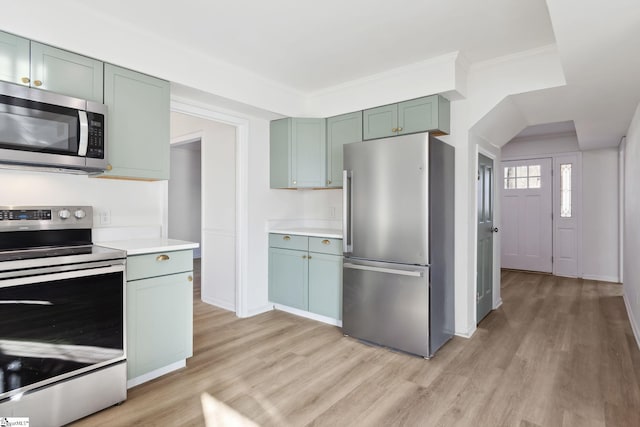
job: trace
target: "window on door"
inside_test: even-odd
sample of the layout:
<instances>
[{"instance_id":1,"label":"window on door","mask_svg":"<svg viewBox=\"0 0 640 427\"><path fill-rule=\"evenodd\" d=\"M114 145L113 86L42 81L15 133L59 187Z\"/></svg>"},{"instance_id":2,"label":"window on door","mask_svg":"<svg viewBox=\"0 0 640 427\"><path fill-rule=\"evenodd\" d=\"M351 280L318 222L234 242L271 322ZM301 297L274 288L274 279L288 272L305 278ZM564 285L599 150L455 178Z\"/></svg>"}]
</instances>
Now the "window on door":
<instances>
[{"instance_id":1,"label":"window on door","mask_svg":"<svg viewBox=\"0 0 640 427\"><path fill-rule=\"evenodd\" d=\"M537 189L541 188L541 165L537 164L535 165L511 166L504 168L504 189Z\"/></svg>"}]
</instances>

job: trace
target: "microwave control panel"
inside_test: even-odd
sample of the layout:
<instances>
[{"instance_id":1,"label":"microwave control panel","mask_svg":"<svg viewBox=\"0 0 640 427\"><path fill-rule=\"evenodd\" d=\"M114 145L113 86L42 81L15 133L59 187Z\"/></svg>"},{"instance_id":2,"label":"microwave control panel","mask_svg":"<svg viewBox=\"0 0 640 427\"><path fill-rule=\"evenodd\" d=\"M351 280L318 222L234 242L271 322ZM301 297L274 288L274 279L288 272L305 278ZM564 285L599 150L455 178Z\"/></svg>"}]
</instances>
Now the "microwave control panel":
<instances>
[{"instance_id":1,"label":"microwave control panel","mask_svg":"<svg viewBox=\"0 0 640 427\"><path fill-rule=\"evenodd\" d=\"M97 113L87 112L89 133L88 138L87 157L91 158L104 159L105 153L105 122L104 115Z\"/></svg>"}]
</instances>

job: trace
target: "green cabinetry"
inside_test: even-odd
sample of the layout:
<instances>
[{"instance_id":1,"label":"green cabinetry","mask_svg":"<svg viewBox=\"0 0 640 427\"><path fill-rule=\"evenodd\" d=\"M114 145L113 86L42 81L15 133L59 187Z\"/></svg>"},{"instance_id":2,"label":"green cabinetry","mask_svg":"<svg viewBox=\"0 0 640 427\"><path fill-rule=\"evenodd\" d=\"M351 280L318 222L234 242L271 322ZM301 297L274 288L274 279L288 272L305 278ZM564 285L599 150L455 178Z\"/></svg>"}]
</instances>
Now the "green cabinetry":
<instances>
[{"instance_id":1,"label":"green cabinetry","mask_svg":"<svg viewBox=\"0 0 640 427\"><path fill-rule=\"evenodd\" d=\"M326 160L325 119L307 118L287 118L271 121L270 130L270 188L312 188L325 186L326 175L325 164Z\"/></svg>"},{"instance_id":2,"label":"green cabinetry","mask_svg":"<svg viewBox=\"0 0 640 427\"><path fill-rule=\"evenodd\" d=\"M321 315L335 319L341 319L342 281L342 274L341 239L329 239L313 237L278 234L272 233L269 237L270 244L269 253L269 298L271 302Z\"/></svg>"},{"instance_id":3,"label":"green cabinetry","mask_svg":"<svg viewBox=\"0 0 640 427\"><path fill-rule=\"evenodd\" d=\"M343 156L343 144L358 142L362 141L362 110L357 112L331 117L327 119L327 181L326 186L332 188L338 188L342 187Z\"/></svg>"},{"instance_id":4,"label":"green cabinetry","mask_svg":"<svg viewBox=\"0 0 640 427\"><path fill-rule=\"evenodd\" d=\"M192 287L193 263L191 249L171 252L128 256L127 261L127 365L128 379L136 378L185 359L192 356L193 348L192 342L193 330L193 294Z\"/></svg>"},{"instance_id":5,"label":"green cabinetry","mask_svg":"<svg viewBox=\"0 0 640 427\"><path fill-rule=\"evenodd\" d=\"M84 56L2 32L0 32L0 80L12 82L100 103L103 103L103 62Z\"/></svg>"},{"instance_id":6,"label":"green cabinetry","mask_svg":"<svg viewBox=\"0 0 640 427\"><path fill-rule=\"evenodd\" d=\"M399 103L363 110L363 136L365 140L427 131L439 134L448 134L450 130L450 104L447 99L439 95L433 95Z\"/></svg>"},{"instance_id":7,"label":"green cabinetry","mask_svg":"<svg viewBox=\"0 0 640 427\"><path fill-rule=\"evenodd\" d=\"M104 103L109 107L108 130L109 151L107 154L111 168L102 177L113 177L150 180L169 179L170 144L169 140L170 106L169 82L109 64L105 64Z\"/></svg>"}]
</instances>

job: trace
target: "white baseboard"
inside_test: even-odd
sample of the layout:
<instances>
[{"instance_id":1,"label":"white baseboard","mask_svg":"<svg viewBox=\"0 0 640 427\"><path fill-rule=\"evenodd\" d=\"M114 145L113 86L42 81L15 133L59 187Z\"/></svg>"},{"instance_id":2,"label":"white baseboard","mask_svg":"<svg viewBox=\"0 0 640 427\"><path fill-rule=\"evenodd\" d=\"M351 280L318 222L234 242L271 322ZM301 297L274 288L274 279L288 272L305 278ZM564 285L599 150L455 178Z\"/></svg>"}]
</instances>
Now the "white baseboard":
<instances>
[{"instance_id":1,"label":"white baseboard","mask_svg":"<svg viewBox=\"0 0 640 427\"><path fill-rule=\"evenodd\" d=\"M264 306L248 310L247 313L248 314L244 317L251 317L271 311L274 309L273 304L269 304Z\"/></svg>"},{"instance_id":2,"label":"white baseboard","mask_svg":"<svg viewBox=\"0 0 640 427\"><path fill-rule=\"evenodd\" d=\"M626 308L629 320L631 325L632 331L634 335L639 349L640 349L640 325L638 321L634 316L634 312L632 311L631 306L627 298L626 293L623 293L623 298Z\"/></svg>"},{"instance_id":3,"label":"white baseboard","mask_svg":"<svg viewBox=\"0 0 640 427\"><path fill-rule=\"evenodd\" d=\"M211 305L230 311L235 312L235 307L231 304L227 302L215 299L216 298L208 298L202 297L202 301L210 305Z\"/></svg>"},{"instance_id":4,"label":"white baseboard","mask_svg":"<svg viewBox=\"0 0 640 427\"><path fill-rule=\"evenodd\" d=\"M471 338L477 329L477 325L473 324L469 326L467 331L455 331L453 335L465 338Z\"/></svg>"},{"instance_id":5,"label":"white baseboard","mask_svg":"<svg viewBox=\"0 0 640 427\"><path fill-rule=\"evenodd\" d=\"M273 304L273 308L289 313L328 324L340 327L342 327L342 321L329 317L290 307L278 304Z\"/></svg>"},{"instance_id":6,"label":"white baseboard","mask_svg":"<svg viewBox=\"0 0 640 427\"><path fill-rule=\"evenodd\" d=\"M496 303L493 309L494 309L494 310L499 308L503 303L503 300L500 298L497 303L497 305Z\"/></svg>"},{"instance_id":7,"label":"white baseboard","mask_svg":"<svg viewBox=\"0 0 640 427\"><path fill-rule=\"evenodd\" d=\"M161 368L155 370L137 377L131 379L127 381L127 389L131 388L164 375L179 369L186 367L186 359L176 362Z\"/></svg>"},{"instance_id":8,"label":"white baseboard","mask_svg":"<svg viewBox=\"0 0 640 427\"><path fill-rule=\"evenodd\" d=\"M589 280L600 281L616 283L620 283L619 281L619 277L615 276L611 276L591 275L583 275L583 279Z\"/></svg>"}]
</instances>

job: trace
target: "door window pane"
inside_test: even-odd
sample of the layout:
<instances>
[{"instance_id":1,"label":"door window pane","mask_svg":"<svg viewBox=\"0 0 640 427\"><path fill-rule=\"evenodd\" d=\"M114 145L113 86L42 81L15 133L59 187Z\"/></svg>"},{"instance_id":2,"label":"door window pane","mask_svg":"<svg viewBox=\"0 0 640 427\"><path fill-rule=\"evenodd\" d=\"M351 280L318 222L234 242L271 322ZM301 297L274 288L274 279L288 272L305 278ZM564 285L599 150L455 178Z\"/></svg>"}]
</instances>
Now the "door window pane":
<instances>
[{"instance_id":1,"label":"door window pane","mask_svg":"<svg viewBox=\"0 0 640 427\"><path fill-rule=\"evenodd\" d=\"M527 166L504 167L504 189L537 189L541 188L542 181L541 180L541 165L531 165Z\"/></svg>"},{"instance_id":2,"label":"door window pane","mask_svg":"<svg viewBox=\"0 0 640 427\"><path fill-rule=\"evenodd\" d=\"M571 180L572 164L560 164L560 216L564 218L568 218L572 217L571 192Z\"/></svg>"}]
</instances>

